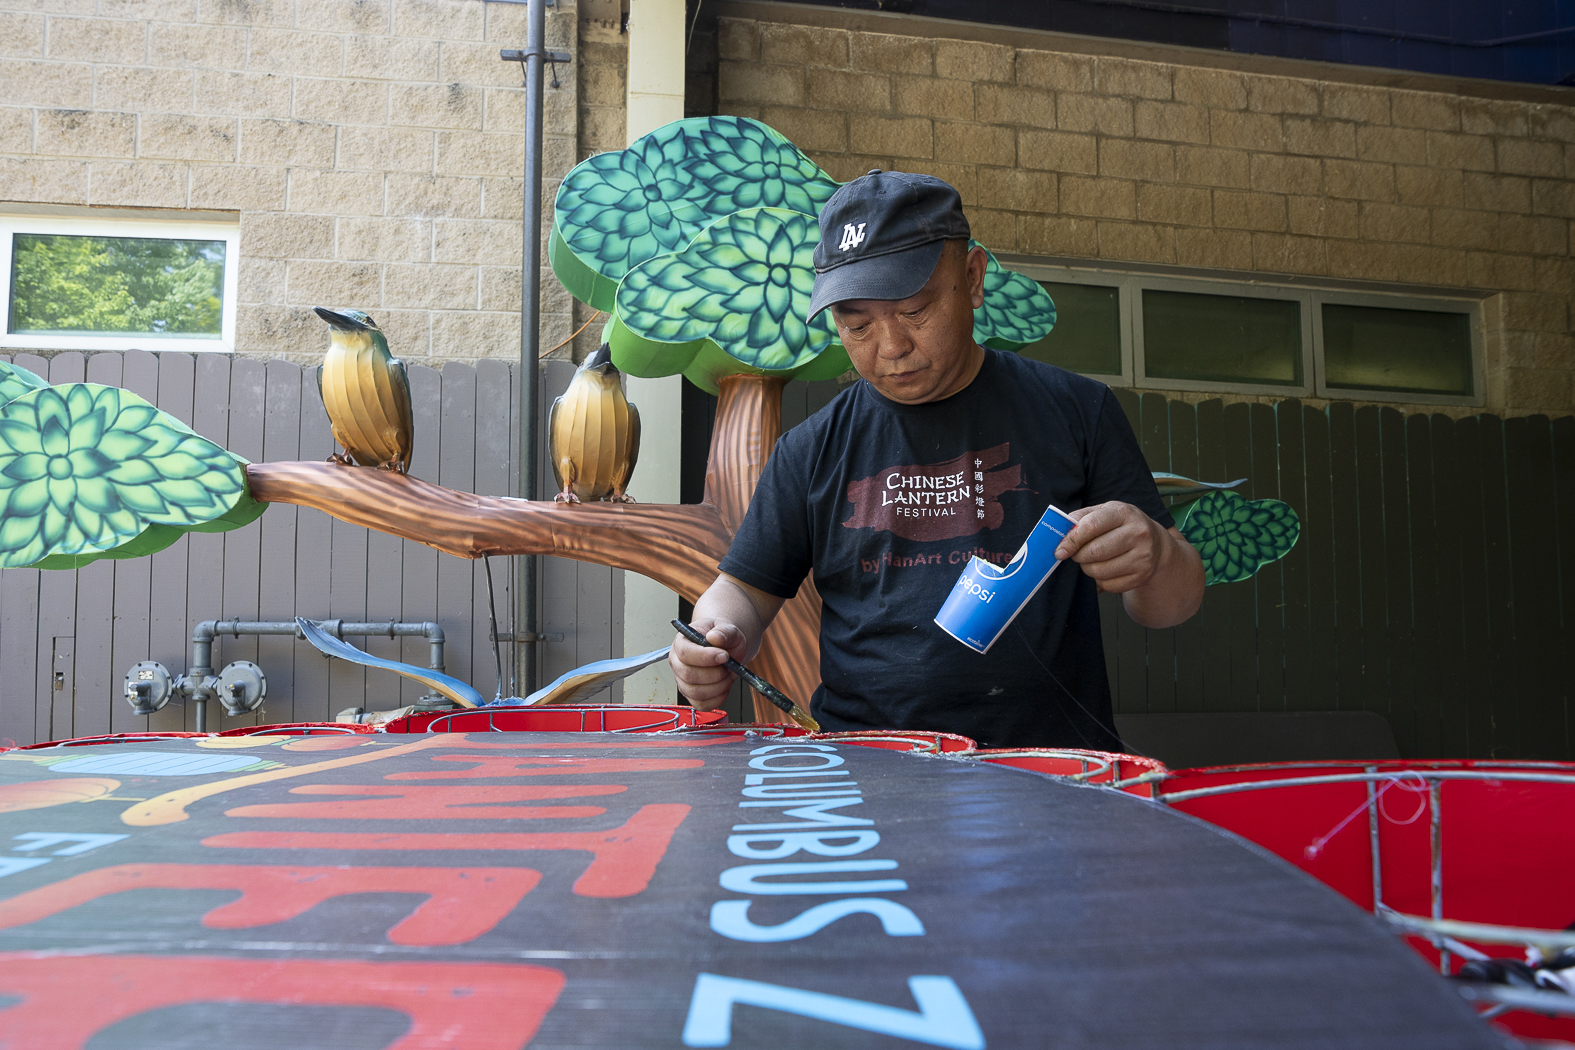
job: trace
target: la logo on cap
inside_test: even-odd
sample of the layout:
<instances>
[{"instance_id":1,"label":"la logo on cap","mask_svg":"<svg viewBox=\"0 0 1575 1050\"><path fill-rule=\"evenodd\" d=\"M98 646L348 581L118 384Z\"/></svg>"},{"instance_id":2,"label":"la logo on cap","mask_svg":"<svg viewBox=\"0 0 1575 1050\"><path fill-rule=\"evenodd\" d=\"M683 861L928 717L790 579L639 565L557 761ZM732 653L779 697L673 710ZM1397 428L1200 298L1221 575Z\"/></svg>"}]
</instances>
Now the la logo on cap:
<instances>
[{"instance_id":1,"label":"la logo on cap","mask_svg":"<svg viewBox=\"0 0 1575 1050\"><path fill-rule=\"evenodd\" d=\"M866 223L844 224L842 236L838 249L845 252L861 244L864 240Z\"/></svg>"}]
</instances>

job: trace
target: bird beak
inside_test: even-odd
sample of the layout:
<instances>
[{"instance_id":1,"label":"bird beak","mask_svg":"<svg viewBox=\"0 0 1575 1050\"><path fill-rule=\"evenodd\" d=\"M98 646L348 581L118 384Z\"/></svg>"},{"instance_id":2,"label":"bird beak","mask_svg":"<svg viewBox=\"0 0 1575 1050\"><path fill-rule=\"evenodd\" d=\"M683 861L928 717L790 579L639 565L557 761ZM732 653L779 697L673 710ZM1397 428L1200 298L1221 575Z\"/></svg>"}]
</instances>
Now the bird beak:
<instances>
[{"instance_id":1,"label":"bird beak","mask_svg":"<svg viewBox=\"0 0 1575 1050\"><path fill-rule=\"evenodd\" d=\"M582 369L589 371L597 371L604 375L611 373L616 374L618 371L611 361L610 345L604 343L585 360Z\"/></svg>"},{"instance_id":2,"label":"bird beak","mask_svg":"<svg viewBox=\"0 0 1575 1050\"><path fill-rule=\"evenodd\" d=\"M322 307L314 307L314 312L323 320L336 329L342 331L360 331L367 330L368 326L360 321L345 314Z\"/></svg>"}]
</instances>

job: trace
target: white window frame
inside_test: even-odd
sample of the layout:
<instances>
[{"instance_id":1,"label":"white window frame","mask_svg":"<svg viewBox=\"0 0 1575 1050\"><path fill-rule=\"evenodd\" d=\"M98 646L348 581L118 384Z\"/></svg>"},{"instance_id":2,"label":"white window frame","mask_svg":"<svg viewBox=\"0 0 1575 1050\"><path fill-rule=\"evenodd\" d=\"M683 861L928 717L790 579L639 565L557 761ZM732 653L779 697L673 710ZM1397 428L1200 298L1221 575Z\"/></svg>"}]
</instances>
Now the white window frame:
<instances>
[{"instance_id":1,"label":"white window frame","mask_svg":"<svg viewBox=\"0 0 1575 1050\"><path fill-rule=\"evenodd\" d=\"M1313 337L1320 351L1316 394L1322 398L1441 405L1484 406L1486 378L1484 333L1480 300L1448 297L1429 297L1324 291L1318 294L1313 313ZM1323 329L1322 304L1357 306L1445 313L1460 313L1468 315L1473 395L1430 394L1351 388L1332 388L1327 385L1322 365Z\"/></svg>"},{"instance_id":2,"label":"white window frame","mask_svg":"<svg viewBox=\"0 0 1575 1050\"><path fill-rule=\"evenodd\" d=\"M1480 407L1485 404L1486 369L1481 298L1467 293L1458 295L1354 290L1319 286L1301 281L1247 280L1220 275L1194 276L1074 267L1061 264L1012 259L1003 264L1038 281L1118 287L1121 328L1122 370L1120 375L1087 375L1110 385L1150 390L1253 394L1424 405L1452 405ZM1303 382L1299 384L1273 384L1210 382L1146 376L1142 316L1142 292L1146 290L1296 301L1300 304ZM1330 387L1326 380L1323 352L1322 304L1464 314L1468 315L1472 360L1472 395L1436 394Z\"/></svg>"},{"instance_id":3,"label":"white window frame","mask_svg":"<svg viewBox=\"0 0 1575 1050\"><path fill-rule=\"evenodd\" d=\"M1142 388L1193 391L1219 391L1280 394L1299 397L1310 396L1314 388L1314 367L1313 336L1307 292L1246 283L1165 278L1133 279L1132 309L1125 319L1133 328L1134 374L1139 377L1135 385ZM1146 291L1160 291L1242 298L1254 298L1298 302L1300 326L1302 383L1298 384L1256 383L1223 383L1147 376L1141 295Z\"/></svg>"},{"instance_id":4,"label":"white window frame","mask_svg":"<svg viewBox=\"0 0 1575 1050\"><path fill-rule=\"evenodd\" d=\"M91 350L123 351L130 349L234 353L235 340L239 234L239 224L195 220L0 214L0 271L5 281L0 298L0 347L11 349ZM164 336L146 333L106 333L102 335L12 334L9 330L14 234L224 241L225 249L220 336Z\"/></svg>"}]
</instances>

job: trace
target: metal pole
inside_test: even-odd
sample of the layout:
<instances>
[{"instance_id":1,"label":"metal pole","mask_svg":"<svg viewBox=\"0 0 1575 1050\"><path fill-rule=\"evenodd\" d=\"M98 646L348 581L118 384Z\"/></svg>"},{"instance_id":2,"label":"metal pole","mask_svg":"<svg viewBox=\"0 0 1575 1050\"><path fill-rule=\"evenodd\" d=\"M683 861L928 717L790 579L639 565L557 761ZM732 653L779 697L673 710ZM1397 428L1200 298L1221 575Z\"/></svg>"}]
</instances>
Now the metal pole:
<instances>
[{"instance_id":1,"label":"metal pole","mask_svg":"<svg viewBox=\"0 0 1575 1050\"><path fill-rule=\"evenodd\" d=\"M546 0L528 0L527 37L524 59L526 106L524 137L522 296L518 398L519 408L518 491L521 498L534 499L538 496L538 452L537 425L540 289L543 75ZM534 556L515 557L515 659L516 695L528 695L537 685L537 653L534 639L538 629L536 605L538 559Z\"/></svg>"},{"instance_id":2,"label":"metal pole","mask_svg":"<svg viewBox=\"0 0 1575 1050\"><path fill-rule=\"evenodd\" d=\"M1374 901L1373 907L1375 914L1383 907L1382 892L1382 871L1376 787L1374 780L1369 780L1366 785L1372 878ZM1364 766L1365 773L1377 775L1377 766Z\"/></svg>"},{"instance_id":3,"label":"metal pole","mask_svg":"<svg viewBox=\"0 0 1575 1050\"><path fill-rule=\"evenodd\" d=\"M1429 778L1430 849L1431 855L1431 868L1430 889L1432 917L1435 923L1441 921L1443 917L1442 895L1441 840L1441 781ZM1440 972L1446 976L1450 976L1450 952L1440 944Z\"/></svg>"}]
</instances>

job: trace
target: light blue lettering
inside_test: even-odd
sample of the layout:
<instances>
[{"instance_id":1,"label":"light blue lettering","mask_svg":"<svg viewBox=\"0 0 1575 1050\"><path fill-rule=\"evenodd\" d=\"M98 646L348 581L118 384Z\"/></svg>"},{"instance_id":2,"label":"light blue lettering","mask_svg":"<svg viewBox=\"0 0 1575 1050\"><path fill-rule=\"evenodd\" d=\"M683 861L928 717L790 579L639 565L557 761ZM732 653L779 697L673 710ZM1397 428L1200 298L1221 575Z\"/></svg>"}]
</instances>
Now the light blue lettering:
<instances>
[{"instance_id":1,"label":"light blue lettering","mask_svg":"<svg viewBox=\"0 0 1575 1050\"><path fill-rule=\"evenodd\" d=\"M750 768L765 770L813 770L828 769L843 765L846 761L842 756L822 753L789 753L774 754L752 758L749 763ZM820 765L795 765L783 766L770 764L775 760L782 758L796 758L799 757L822 760Z\"/></svg>"},{"instance_id":2,"label":"light blue lettering","mask_svg":"<svg viewBox=\"0 0 1575 1050\"><path fill-rule=\"evenodd\" d=\"M728 849L736 856L748 859L779 859L801 851L821 856L850 856L866 851L880 842L879 832L871 830L828 830L822 831L770 834L731 835L728 839ZM774 842L780 845L766 849L757 849L754 842ZM832 845L839 841L843 841L843 845Z\"/></svg>"},{"instance_id":3,"label":"light blue lettering","mask_svg":"<svg viewBox=\"0 0 1575 1050\"><path fill-rule=\"evenodd\" d=\"M891 870L899 866L895 860L847 860L842 861L744 865L728 869L720 873L719 882L723 889L739 894L778 895L894 892L908 889L905 881L896 879L829 882L760 883L759 879L774 876L783 876Z\"/></svg>"},{"instance_id":4,"label":"light blue lettering","mask_svg":"<svg viewBox=\"0 0 1575 1050\"><path fill-rule=\"evenodd\" d=\"M840 784L836 782L803 784L799 783L749 786L742 789L741 794L748 798L768 798L789 796L807 798L860 795L856 788L856 782L849 781ZM822 787L827 790L808 790Z\"/></svg>"},{"instance_id":5,"label":"light blue lettering","mask_svg":"<svg viewBox=\"0 0 1575 1050\"><path fill-rule=\"evenodd\" d=\"M900 904L883 898L848 898L819 904L782 923L775 925L756 925L747 916L751 901L722 901L714 903L709 916L712 931L731 939L756 943L773 943L801 939L817 932L841 918L856 914L875 915L887 936L923 936L925 931L921 922L911 910Z\"/></svg>"},{"instance_id":6,"label":"light blue lettering","mask_svg":"<svg viewBox=\"0 0 1575 1050\"><path fill-rule=\"evenodd\" d=\"M852 797L814 801L804 800L802 805L793 800L752 801L739 803L740 808L774 807L791 806L796 807L784 811L783 816L799 818L795 823L746 824L734 825L733 831L793 830L811 825L828 826L873 825L873 819L830 813L826 811L863 803L862 796L856 795Z\"/></svg>"},{"instance_id":7,"label":"light blue lettering","mask_svg":"<svg viewBox=\"0 0 1575 1050\"><path fill-rule=\"evenodd\" d=\"M984 1050L985 1038L961 991L950 977L923 975L909 977L908 983L917 1011L756 981L699 973L682 1037L688 1047L722 1047L730 1044L733 1005L751 1005L956 1050Z\"/></svg>"},{"instance_id":8,"label":"light blue lettering","mask_svg":"<svg viewBox=\"0 0 1575 1050\"><path fill-rule=\"evenodd\" d=\"M837 749L830 745L802 742L788 743L773 744L754 749L749 754L754 755L760 755L790 748L802 748L822 752L833 752Z\"/></svg>"}]
</instances>

